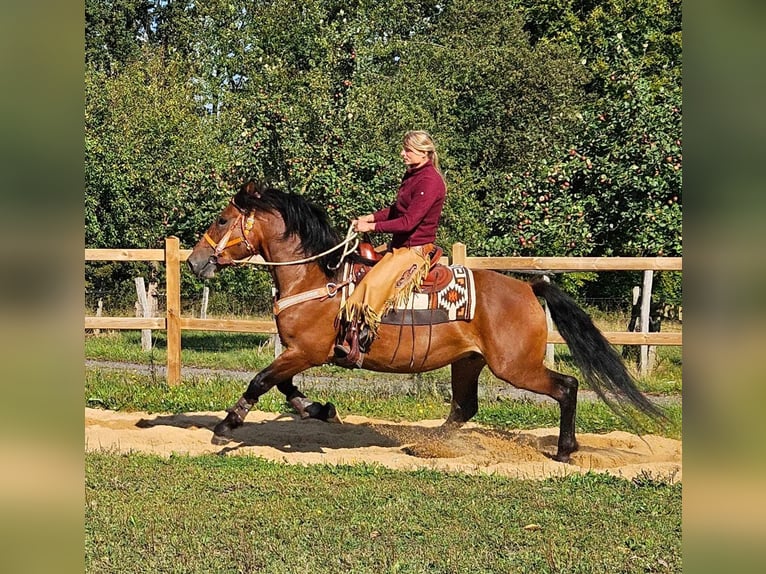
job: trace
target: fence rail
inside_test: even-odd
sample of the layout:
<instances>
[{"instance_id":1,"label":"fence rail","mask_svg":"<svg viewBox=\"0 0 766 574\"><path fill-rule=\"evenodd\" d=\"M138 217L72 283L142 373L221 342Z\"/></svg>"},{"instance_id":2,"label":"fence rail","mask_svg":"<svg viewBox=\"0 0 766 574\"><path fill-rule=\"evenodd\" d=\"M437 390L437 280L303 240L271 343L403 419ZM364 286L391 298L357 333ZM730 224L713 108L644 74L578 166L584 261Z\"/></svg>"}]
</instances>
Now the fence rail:
<instances>
[{"instance_id":1,"label":"fence rail","mask_svg":"<svg viewBox=\"0 0 766 574\"><path fill-rule=\"evenodd\" d=\"M461 243L454 243L452 250L452 263L464 265L473 269L486 269L516 271L520 272L529 271L571 272L580 271L626 271L637 270L682 271L682 258L678 257L468 257L466 251L466 246Z\"/></svg>"},{"instance_id":2,"label":"fence rail","mask_svg":"<svg viewBox=\"0 0 766 574\"><path fill-rule=\"evenodd\" d=\"M167 237L164 249L84 249L85 261L160 261L166 264L166 309L165 318L84 316L84 329L107 329L130 330L148 329L165 330L167 334L167 381L170 386L181 383L181 330L226 331L273 334L277 334L276 323L272 321L181 317L180 290L180 264L192 254L190 249L180 249L178 237ZM452 263L476 269L488 269L524 272L611 271L642 270L646 272L661 271L682 271L682 258L592 257L468 257L464 243L454 243L452 249ZM647 333L648 320L642 320L642 332L603 332L604 336L611 344L636 345L659 345L682 346L682 333ZM548 330L548 345L565 343L557 331Z\"/></svg>"}]
</instances>

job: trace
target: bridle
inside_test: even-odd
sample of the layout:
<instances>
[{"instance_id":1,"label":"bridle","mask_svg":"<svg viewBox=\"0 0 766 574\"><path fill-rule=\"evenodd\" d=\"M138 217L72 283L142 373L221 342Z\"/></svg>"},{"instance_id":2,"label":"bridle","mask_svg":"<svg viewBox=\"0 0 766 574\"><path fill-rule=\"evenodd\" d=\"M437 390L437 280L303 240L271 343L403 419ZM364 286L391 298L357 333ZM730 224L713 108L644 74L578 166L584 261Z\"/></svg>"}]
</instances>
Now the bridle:
<instances>
[{"instance_id":1,"label":"bridle","mask_svg":"<svg viewBox=\"0 0 766 574\"><path fill-rule=\"evenodd\" d=\"M323 252L312 256L297 260L283 262L265 261L247 239L247 235L252 231L255 220L254 212L245 210L236 204L233 199L229 202L239 213L233 222L218 242L212 239L206 231L203 236L204 240L213 248L214 252L210 260L220 265L243 264L251 264L271 266L278 266L297 265L314 261L331 253L341 248L345 248L337 264L327 266L331 269L338 269L347 256L355 251L359 243L358 234L353 230L353 226L350 226L345 239L333 247ZM220 257L226 249L243 242L248 251L248 256L235 260L230 257ZM241 236L232 238L231 234L239 223Z\"/></svg>"},{"instance_id":2,"label":"bridle","mask_svg":"<svg viewBox=\"0 0 766 574\"><path fill-rule=\"evenodd\" d=\"M221 254L228 248L243 242L248 252L248 256L254 255L256 251L252 244L248 241L247 236L252 230L255 222L255 217L253 212L247 212L235 203L233 199L229 202L239 212L232 224L230 224L227 230L218 242L214 241L206 231L203 237L205 240L214 250L213 256L218 264L224 265L236 262L229 257L221 257ZM242 235L232 238L232 234L238 224Z\"/></svg>"}]
</instances>

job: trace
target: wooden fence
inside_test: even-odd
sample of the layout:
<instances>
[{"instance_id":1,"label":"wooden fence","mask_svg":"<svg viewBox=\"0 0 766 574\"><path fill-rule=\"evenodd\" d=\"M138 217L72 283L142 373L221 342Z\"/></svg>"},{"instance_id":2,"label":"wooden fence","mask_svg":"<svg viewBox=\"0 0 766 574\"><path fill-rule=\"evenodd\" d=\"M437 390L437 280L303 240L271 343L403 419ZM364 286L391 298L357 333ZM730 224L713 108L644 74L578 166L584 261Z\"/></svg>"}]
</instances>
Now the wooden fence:
<instances>
[{"instance_id":1,"label":"wooden fence","mask_svg":"<svg viewBox=\"0 0 766 574\"><path fill-rule=\"evenodd\" d=\"M192 250L181 250L177 237L170 237L165 240L165 249L85 249L85 261L161 261L166 265L166 308L165 317L121 317L85 316L84 328L89 329L124 329L133 330L148 329L165 330L167 334L167 381L170 386L181 383L181 330L225 331L255 333L277 334L276 325L273 320L266 321L181 317L180 266L189 256ZM651 273L656 270L663 271L682 271L682 258L586 257L470 257L466 255L466 246L456 242L452 248L452 264L461 264L474 269L489 269L525 272L609 271L644 270L644 293L651 293ZM648 333L649 297L645 297L642 311L641 332L604 332L606 339L613 344L642 345L642 351L649 345L682 346L682 333ZM565 343L559 333L549 329L548 344Z\"/></svg>"}]
</instances>

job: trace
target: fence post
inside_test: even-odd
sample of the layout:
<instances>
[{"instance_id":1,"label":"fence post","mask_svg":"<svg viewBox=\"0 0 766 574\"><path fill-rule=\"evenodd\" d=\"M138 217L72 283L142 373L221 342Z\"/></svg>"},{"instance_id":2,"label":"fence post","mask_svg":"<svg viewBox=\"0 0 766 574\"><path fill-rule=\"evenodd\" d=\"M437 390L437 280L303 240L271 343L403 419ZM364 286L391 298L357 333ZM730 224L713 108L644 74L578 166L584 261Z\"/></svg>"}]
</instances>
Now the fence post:
<instances>
[{"instance_id":1,"label":"fence post","mask_svg":"<svg viewBox=\"0 0 766 574\"><path fill-rule=\"evenodd\" d=\"M167 344L167 369L166 376L168 385L173 386L180 384L181 380L181 338L180 317L181 313L180 306L180 254L179 241L177 237L172 236L165 239L166 290L166 322Z\"/></svg>"},{"instance_id":2,"label":"fence post","mask_svg":"<svg viewBox=\"0 0 766 574\"><path fill-rule=\"evenodd\" d=\"M465 266L466 258L466 248L465 244L461 243L453 243L452 250L452 264Z\"/></svg>"},{"instance_id":3,"label":"fence post","mask_svg":"<svg viewBox=\"0 0 766 574\"><path fill-rule=\"evenodd\" d=\"M649 333L651 305L651 300L653 277L653 270L645 270L643 276L640 325L642 333ZM649 345L641 345L639 372L643 377L650 371L649 358Z\"/></svg>"},{"instance_id":4,"label":"fence post","mask_svg":"<svg viewBox=\"0 0 766 574\"><path fill-rule=\"evenodd\" d=\"M100 298L98 300L96 312L96 317L101 317L103 313L103 300L104 299ZM99 335L102 331L98 328L97 328L93 331L95 335Z\"/></svg>"},{"instance_id":5,"label":"fence post","mask_svg":"<svg viewBox=\"0 0 766 574\"><path fill-rule=\"evenodd\" d=\"M207 319L207 311L209 300L209 286L205 285L203 288L200 316L201 319Z\"/></svg>"},{"instance_id":6,"label":"fence post","mask_svg":"<svg viewBox=\"0 0 766 574\"><path fill-rule=\"evenodd\" d=\"M545 361L548 367L552 369L555 364L555 347L553 343L546 343L546 350ZM547 301L545 301L544 308L548 332L553 331L553 323L551 313ZM542 275L544 282L550 282L551 280L548 275Z\"/></svg>"},{"instance_id":7,"label":"fence post","mask_svg":"<svg viewBox=\"0 0 766 574\"><path fill-rule=\"evenodd\" d=\"M135 282L138 300L138 308L136 310L136 315L148 318L153 316L152 309L145 286L144 277L136 277ZM142 329L141 334L141 345L142 351L150 351L152 347L152 336L151 329Z\"/></svg>"}]
</instances>

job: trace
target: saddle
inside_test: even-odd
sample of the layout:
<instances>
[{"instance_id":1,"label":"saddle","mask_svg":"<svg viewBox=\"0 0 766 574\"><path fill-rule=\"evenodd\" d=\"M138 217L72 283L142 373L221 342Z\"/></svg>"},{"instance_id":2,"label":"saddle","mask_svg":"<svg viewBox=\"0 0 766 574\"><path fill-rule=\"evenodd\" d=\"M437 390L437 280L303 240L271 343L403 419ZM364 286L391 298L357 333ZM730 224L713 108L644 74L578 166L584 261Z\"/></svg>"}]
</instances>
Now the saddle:
<instances>
[{"instance_id":1,"label":"saddle","mask_svg":"<svg viewBox=\"0 0 766 574\"><path fill-rule=\"evenodd\" d=\"M439 262L444 253L442 247L434 246L431 252L427 254L430 261L429 271L422 283L416 290L421 293L435 293L446 287L452 279L452 274L448 267ZM357 249L356 256L351 265L350 279L354 284L358 284L376 263L383 258L383 253L376 251L372 244L367 242L361 242Z\"/></svg>"},{"instance_id":2,"label":"saddle","mask_svg":"<svg viewBox=\"0 0 766 574\"><path fill-rule=\"evenodd\" d=\"M430 325L458 320L471 320L474 314L476 298L471 271L463 266L449 266L438 263L444 251L435 245L427 256L430 263L429 271L424 281L411 293L406 306L392 309L383 315L381 323L397 325L401 328L405 325ZM348 324L340 333L334 349L336 364L351 368L361 367L366 352L372 340L368 327L359 320ZM348 290L343 289L344 299L384 255L374 249L370 243L362 242L347 265L344 275L344 284Z\"/></svg>"}]
</instances>

